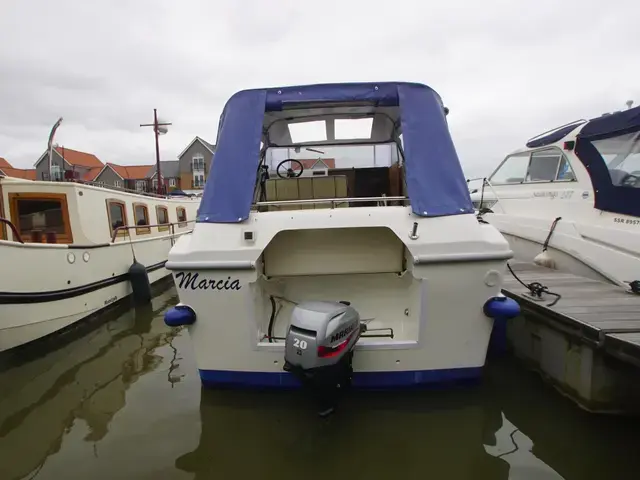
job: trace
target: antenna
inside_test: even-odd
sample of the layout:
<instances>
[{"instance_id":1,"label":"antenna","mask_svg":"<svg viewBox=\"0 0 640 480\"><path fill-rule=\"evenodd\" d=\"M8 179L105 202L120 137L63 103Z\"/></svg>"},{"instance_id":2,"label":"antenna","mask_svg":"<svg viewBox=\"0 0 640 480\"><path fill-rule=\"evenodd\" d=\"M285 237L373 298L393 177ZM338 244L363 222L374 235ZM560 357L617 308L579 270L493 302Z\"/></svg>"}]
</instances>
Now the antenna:
<instances>
[{"instance_id":1,"label":"antenna","mask_svg":"<svg viewBox=\"0 0 640 480\"><path fill-rule=\"evenodd\" d=\"M627 100L626 103L628 109L632 109L631 108L634 102L633 100Z\"/></svg>"}]
</instances>

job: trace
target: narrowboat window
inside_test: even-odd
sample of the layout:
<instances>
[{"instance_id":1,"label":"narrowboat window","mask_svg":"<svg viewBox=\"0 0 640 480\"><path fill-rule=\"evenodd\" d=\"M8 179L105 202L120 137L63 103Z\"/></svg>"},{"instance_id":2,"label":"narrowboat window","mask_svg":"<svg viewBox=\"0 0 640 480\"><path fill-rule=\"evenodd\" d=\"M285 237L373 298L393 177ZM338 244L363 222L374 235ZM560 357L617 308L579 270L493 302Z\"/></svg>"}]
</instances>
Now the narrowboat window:
<instances>
[{"instance_id":1,"label":"narrowboat window","mask_svg":"<svg viewBox=\"0 0 640 480\"><path fill-rule=\"evenodd\" d=\"M156 208L157 220L159 225L166 224L168 225L164 226L158 227L158 231L165 231L169 229L169 220L168 211L166 207L162 206L157 206Z\"/></svg>"},{"instance_id":2,"label":"narrowboat window","mask_svg":"<svg viewBox=\"0 0 640 480\"><path fill-rule=\"evenodd\" d=\"M72 243L72 234L70 229L66 199L65 195L50 194L45 196L28 194L9 194L12 218L18 229L21 236L27 241L53 243Z\"/></svg>"},{"instance_id":3,"label":"narrowboat window","mask_svg":"<svg viewBox=\"0 0 640 480\"><path fill-rule=\"evenodd\" d=\"M177 210L177 216L179 224L178 226L181 227L185 227L187 224L187 218L186 211L184 207L177 207L176 212Z\"/></svg>"},{"instance_id":4,"label":"narrowboat window","mask_svg":"<svg viewBox=\"0 0 640 480\"><path fill-rule=\"evenodd\" d=\"M134 204L134 217L136 226L140 226L149 225L149 220L148 209L146 205L142 204ZM150 228L136 228L136 234L140 235L150 233Z\"/></svg>"},{"instance_id":5,"label":"narrowboat window","mask_svg":"<svg viewBox=\"0 0 640 480\"><path fill-rule=\"evenodd\" d=\"M107 201L108 207L108 214L111 232L112 235L118 227L122 227L127 225L126 210L125 204L121 202L117 201ZM126 229L118 230L117 236L126 236L128 232Z\"/></svg>"},{"instance_id":6,"label":"narrowboat window","mask_svg":"<svg viewBox=\"0 0 640 480\"><path fill-rule=\"evenodd\" d=\"M516 184L523 183L527 174L530 156L529 152L525 152L523 153L515 154L508 157L505 160L491 176L488 181L494 185L507 184Z\"/></svg>"}]
</instances>

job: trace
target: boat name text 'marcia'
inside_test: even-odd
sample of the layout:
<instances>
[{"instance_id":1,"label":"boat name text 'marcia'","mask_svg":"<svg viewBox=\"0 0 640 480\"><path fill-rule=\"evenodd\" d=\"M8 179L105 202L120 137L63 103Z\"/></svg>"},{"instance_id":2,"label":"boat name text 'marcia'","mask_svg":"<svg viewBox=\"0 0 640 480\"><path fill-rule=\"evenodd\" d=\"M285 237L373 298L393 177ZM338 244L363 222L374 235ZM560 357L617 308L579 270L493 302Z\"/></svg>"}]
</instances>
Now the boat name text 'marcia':
<instances>
[{"instance_id":1,"label":"boat name text 'marcia'","mask_svg":"<svg viewBox=\"0 0 640 480\"><path fill-rule=\"evenodd\" d=\"M224 291L233 290L240 290L241 286L238 279L232 279L229 276L226 280L222 279L210 279L212 280L203 279L199 280L199 273L179 272L175 274L176 280L179 280L178 287L181 289L202 290L226 290Z\"/></svg>"}]
</instances>

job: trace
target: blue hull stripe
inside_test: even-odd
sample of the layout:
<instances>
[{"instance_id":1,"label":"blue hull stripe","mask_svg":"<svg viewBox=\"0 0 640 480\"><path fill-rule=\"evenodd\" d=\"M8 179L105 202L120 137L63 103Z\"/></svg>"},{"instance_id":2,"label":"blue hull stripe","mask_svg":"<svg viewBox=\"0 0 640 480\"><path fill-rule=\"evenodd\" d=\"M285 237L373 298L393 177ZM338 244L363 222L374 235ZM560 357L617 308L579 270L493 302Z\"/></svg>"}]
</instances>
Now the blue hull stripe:
<instances>
[{"instance_id":1,"label":"blue hull stripe","mask_svg":"<svg viewBox=\"0 0 640 480\"><path fill-rule=\"evenodd\" d=\"M403 371L385 372L358 372L354 373L352 385L355 388L390 388L413 387L417 386L477 379L482 375L482 367L471 367L466 368L431 370ZM292 374L285 372L264 372L213 370L199 370L202 384L207 387L266 388L296 388L301 385Z\"/></svg>"}]
</instances>

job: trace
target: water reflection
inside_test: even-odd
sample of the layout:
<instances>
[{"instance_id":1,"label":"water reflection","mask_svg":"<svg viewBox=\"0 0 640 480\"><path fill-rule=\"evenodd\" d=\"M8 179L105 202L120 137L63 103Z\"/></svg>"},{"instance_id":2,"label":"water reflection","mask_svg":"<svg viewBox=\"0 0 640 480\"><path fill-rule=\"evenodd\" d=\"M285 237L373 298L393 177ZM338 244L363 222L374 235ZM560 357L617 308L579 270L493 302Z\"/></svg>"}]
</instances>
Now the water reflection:
<instances>
[{"instance_id":1,"label":"water reflection","mask_svg":"<svg viewBox=\"0 0 640 480\"><path fill-rule=\"evenodd\" d=\"M215 471L223 477L231 475L246 478L275 478L277 474L301 472L307 478L324 478L338 474L346 478L438 478L455 479L478 478L508 479L509 463L486 453L483 447L483 434L486 429L493 430L501 419L499 410L488 408L482 403L482 390L473 389L456 392L418 392L402 395L387 393L359 393L349 396L341 406L339 413L326 420L319 419L300 395L294 394L202 391L200 411L202 427L199 445L195 450L176 459L176 468L195 474L196 479L210 478L210 472Z\"/></svg>"},{"instance_id":2,"label":"water reflection","mask_svg":"<svg viewBox=\"0 0 640 480\"><path fill-rule=\"evenodd\" d=\"M170 331L162 321L162 310L176 301L173 290L155 299L151 312L130 312L65 347L0 374L0 479L98 479L320 478L340 476L346 478L517 480L633 478L640 467L638 421L594 416L582 411L511 360L491 361L481 385L446 391L416 391L408 393L354 392L347 396L334 416L321 420L302 393L222 391L201 390L187 331Z\"/></svg>"},{"instance_id":3,"label":"water reflection","mask_svg":"<svg viewBox=\"0 0 640 480\"><path fill-rule=\"evenodd\" d=\"M303 473L306 478L322 478L339 473L346 478L403 478L526 480L626 478L640 467L636 452L640 446L640 439L633 437L638 428L627 429L629 419L594 416L580 410L542 383L539 378L508 362L491 364L482 386L446 392L380 393L354 393L345 400L338 414L324 421L316 417L303 396L290 393L260 393L202 390L200 405L201 434L197 448L178 457L175 462L176 469L193 474L195 479L211 479L214 472L222 477L272 478Z\"/></svg>"},{"instance_id":4,"label":"water reflection","mask_svg":"<svg viewBox=\"0 0 640 480\"><path fill-rule=\"evenodd\" d=\"M152 370L159 364L161 358L153 353L157 347L171 341L177 332L169 330L160 322L153 322L154 318L176 300L172 293L155 298L150 307L130 311L113 321L103 325L88 335L40 358L0 373L0 389L3 393L0 402L0 479L20 478L42 465L47 458L60 450L63 437L68 433L76 420L84 420L89 430L84 440L95 443L109 433L109 424L115 413L124 407L126 391L139 377Z\"/></svg>"},{"instance_id":5,"label":"water reflection","mask_svg":"<svg viewBox=\"0 0 640 480\"><path fill-rule=\"evenodd\" d=\"M543 384L537 375L526 371L522 366L508 362L491 364L486 384L490 401L498 405L504 416L502 428L496 431L496 436L502 437L503 450L510 450L517 445L517 451L502 457L511 464L511 478L531 478L552 479L560 478L584 480L610 478L635 478L640 467L640 438L637 434L640 429L640 419L634 418L591 414L578 408L575 404L550 387ZM526 476L528 469L535 465L538 469L535 476ZM549 470L557 472L554 477ZM488 447L487 452L496 452ZM522 472L519 476L515 476L516 472ZM514 441L508 440L509 435Z\"/></svg>"}]
</instances>

